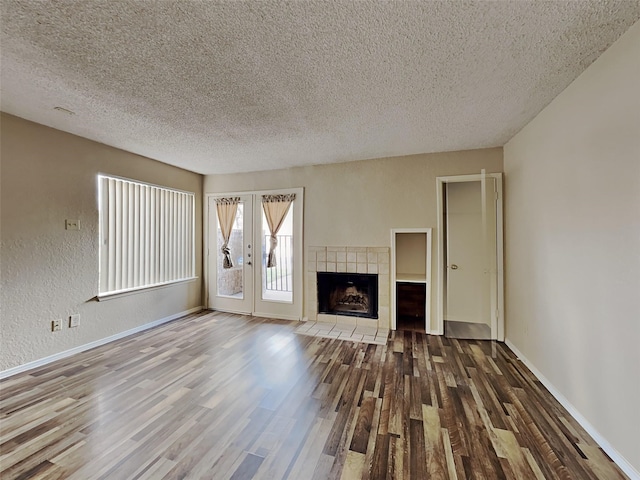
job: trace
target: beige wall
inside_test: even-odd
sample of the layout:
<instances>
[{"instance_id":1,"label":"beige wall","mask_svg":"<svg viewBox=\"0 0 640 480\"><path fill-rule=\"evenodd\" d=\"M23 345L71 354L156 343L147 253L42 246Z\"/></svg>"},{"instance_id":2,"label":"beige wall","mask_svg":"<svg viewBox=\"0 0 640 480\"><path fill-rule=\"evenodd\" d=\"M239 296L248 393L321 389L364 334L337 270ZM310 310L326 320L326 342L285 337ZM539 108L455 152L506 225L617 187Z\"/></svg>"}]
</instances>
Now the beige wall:
<instances>
[{"instance_id":1,"label":"beige wall","mask_svg":"<svg viewBox=\"0 0 640 480\"><path fill-rule=\"evenodd\" d=\"M0 371L71 349L201 305L201 280L101 302L92 301L98 291L98 246L97 173L106 173L196 192L197 217L197 275L201 277L202 176L8 115L1 114L1 292ZM70 330L66 325L61 332L50 332L51 319L64 319L73 312L81 314L81 325ZM80 219L81 231L65 231L65 219Z\"/></svg>"},{"instance_id":2,"label":"beige wall","mask_svg":"<svg viewBox=\"0 0 640 480\"><path fill-rule=\"evenodd\" d=\"M305 253L308 246L390 246L390 228L405 228L433 227L435 239L436 215L436 177L462 174L479 173L483 168L488 172L502 172L502 148L434 154L426 154L335 164L242 174L206 176L204 182L205 193L211 193L262 190L295 187L305 187L304 228ZM435 306L431 316L435 323ZM437 291L432 287L432 296ZM436 259L434 245L433 258Z\"/></svg>"},{"instance_id":3,"label":"beige wall","mask_svg":"<svg viewBox=\"0 0 640 480\"><path fill-rule=\"evenodd\" d=\"M505 146L506 256L506 333L508 339L627 461L640 470L640 320L640 28L638 22L528 125Z\"/></svg>"}]
</instances>

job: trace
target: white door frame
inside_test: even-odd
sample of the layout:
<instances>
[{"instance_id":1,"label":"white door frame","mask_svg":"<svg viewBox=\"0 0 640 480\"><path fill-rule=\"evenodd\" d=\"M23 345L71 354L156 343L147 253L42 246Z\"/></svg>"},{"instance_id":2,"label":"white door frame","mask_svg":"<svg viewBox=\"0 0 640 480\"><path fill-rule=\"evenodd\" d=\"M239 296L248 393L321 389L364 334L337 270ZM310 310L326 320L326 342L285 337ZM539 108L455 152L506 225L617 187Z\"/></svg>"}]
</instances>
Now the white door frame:
<instances>
[{"instance_id":1,"label":"white door frame","mask_svg":"<svg viewBox=\"0 0 640 480\"><path fill-rule=\"evenodd\" d=\"M444 235L444 207L443 202L444 184L448 183L478 181L482 181L484 174L472 174L468 175L436 177L437 231L437 292L436 327L433 334L444 335L444 282L446 265L444 255L445 240ZM503 263L503 211L502 200L503 196L502 173L488 173L485 177L494 178L496 187L496 246L497 274L497 310L492 318L497 322L496 329L491 331L497 331L495 340L504 341L505 336L504 327L504 286Z\"/></svg>"},{"instance_id":2,"label":"white door frame","mask_svg":"<svg viewBox=\"0 0 640 480\"><path fill-rule=\"evenodd\" d=\"M204 227L205 263L204 276L205 302L206 308L211 308L211 300L209 296L211 282L215 279L212 269L216 269L215 260L215 252L211 252L210 240L210 223L211 213L209 209L209 198L240 196L244 195L281 194L296 193L296 201L300 199L300 221L297 229L294 222L294 259L300 258L300 261L294 261L293 273L294 279L294 297L293 304L297 306L295 314L255 312L255 301L253 302L252 313L257 316L264 316L288 320L302 320L304 301L303 265L304 261L303 249L304 197L304 187L292 188L274 189L254 191L214 192L204 193ZM251 242L255 251L262 243L258 233L254 227ZM256 214L260 213L261 203L253 201L254 226ZM260 268L255 262L262 260L258 257L254 257L254 277L246 280L253 282L256 277L256 268ZM260 293L254 289L254 297Z\"/></svg>"}]
</instances>

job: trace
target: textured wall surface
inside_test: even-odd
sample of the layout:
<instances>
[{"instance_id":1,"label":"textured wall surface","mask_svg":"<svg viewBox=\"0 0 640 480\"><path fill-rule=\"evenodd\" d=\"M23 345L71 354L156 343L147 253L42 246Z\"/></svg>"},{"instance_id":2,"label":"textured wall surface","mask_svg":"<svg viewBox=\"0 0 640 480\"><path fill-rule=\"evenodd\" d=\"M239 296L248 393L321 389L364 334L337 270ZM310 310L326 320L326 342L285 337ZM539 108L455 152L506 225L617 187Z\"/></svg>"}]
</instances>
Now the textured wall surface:
<instances>
[{"instance_id":1,"label":"textured wall surface","mask_svg":"<svg viewBox=\"0 0 640 480\"><path fill-rule=\"evenodd\" d=\"M304 226L304 252L314 245L359 247L368 246L390 246L390 228L434 228L433 259L435 263L437 249L436 176L479 174L483 168L489 173L502 171L502 148L469 151L399 157L253 173L225 175L210 175L205 177L204 188L206 193L246 191L299 187L305 187ZM435 322L435 300L432 304L432 322ZM305 304L313 300L308 292L305 296ZM434 269L433 282L437 281ZM431 294L436 295L435 285Z\"/></svg>"},{"instance_id":2,"label":"textured wall surface","mask_svg":"<svg viewBox=\"0 0 640 480\"><path fill-rule=\"evenodd\" d=\"M98 230L97 173L105 173L196 192L197 244L197 275L201 277L201 176L167 165L7 115L1 114L1 229L0 262L1 287L0 302L0 371L23 364L110 336L200 305L201 299L201 280L101 302L93 301L98 291ZM69 329L66 318L77 312L81 317L80 327ZM65 230L65 219L80 220L80 231ZM64 319L63 331L50 332L53 319Z\"/></svg>"},{"instance_id":3,"label":"textured wall surface","mask_svg":"<svg viewBox=\"0 0 640 480\"><path fill-rule=\"evenodd\" d=\"M633 0L581 1L420 1L341 0L181 1L104 0L49 2L33 0L2 0L2 109L6 112L193 171L210 174L242 172L432 152L454 151L502 146L587 67L640 16L640 2ZM58 105L77 112L73 117L52 109Z\"/></svg>"},{"instance_id":4,"label":"textured wall surface","mask_svg":"<svg viewBox=\"0 0 640 480\"><path fill-rule=\"evenodd\" d=\"M636 24L524 129L505 146L506 204L506 336L523 354L619 453L640 473L640 443L637 438L640 420L640 255L640 24Z\"/></svg>"}]
</instances>

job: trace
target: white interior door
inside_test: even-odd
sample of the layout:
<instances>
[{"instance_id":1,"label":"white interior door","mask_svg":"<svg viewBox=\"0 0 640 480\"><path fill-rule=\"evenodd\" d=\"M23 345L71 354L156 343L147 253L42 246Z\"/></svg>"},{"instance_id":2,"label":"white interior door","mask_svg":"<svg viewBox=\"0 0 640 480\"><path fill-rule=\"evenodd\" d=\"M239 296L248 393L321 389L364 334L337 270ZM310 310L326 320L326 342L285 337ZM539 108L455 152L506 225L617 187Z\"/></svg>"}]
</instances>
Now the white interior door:
<instances>
[{"instance_id":1,"label":"white interior door","mask_svg":"<svg viewBox=\"0 0 640 480\"><path fill-rule=\"evenodd\" d=\"M478 181L454 182L445 184L445 211L446 251L445 255L446 277L444 316L445 321L486 325L491 338L497 338L497 279L496 256L497 240L496 231L495 178L483 177Z\"/></svg>"},{"instance_id":2,"label":"white interior door","mask_svg":"<svg viewBox=\"0 0 640 480\"><path fill-rule=\"evenodd\" d=\"M482 310L483 301L482 297L483 289L478 287L483 283L484 272L484 247L481 241L482 235L482 206L480 202L481 188L480 182L465 182L446 184L446 256L447 274L445 320L476 323L486 323Z\"/></svg>"},{"instance_id":3,"label":"white interior door","mask_svg":"<svg viewBox=\"0 0 640 480\"><path fill-rule=\"evenodd\" d=\"M253 271L254 267L253 222L253 195L228 195L240 198L233 227L228 245L232 261L232 268L223 268L223 261L224 255L222 251L223 240L218 218L216 206L216 197L209 197L208 203L209 223L209 265L210 279L208 287L209 292L209 307L221 311L249 314L253 313L254 291Z\"/></svg>"},{"instance_id":4,"label":"white interior door","mask_svg":"<svg viewBox=\"0 0 640 480\"><path fill-rule=\"evenodd\" d=\"M208 213L209 273L208 280L209 308L222 311L293 320L301 320L303 308L303 204L303 188L272 191L232 193L208 198ZM295 198L277 235L276 266L267 268L266 260L269 249L269 229L265 219L262 204L262 194L283 194L296 193ZM223 269L222 238L217 217L215 199L221 197L237 197L241 199L229 245L234 266L230 269Z\"/></svg>"}]
</instances>

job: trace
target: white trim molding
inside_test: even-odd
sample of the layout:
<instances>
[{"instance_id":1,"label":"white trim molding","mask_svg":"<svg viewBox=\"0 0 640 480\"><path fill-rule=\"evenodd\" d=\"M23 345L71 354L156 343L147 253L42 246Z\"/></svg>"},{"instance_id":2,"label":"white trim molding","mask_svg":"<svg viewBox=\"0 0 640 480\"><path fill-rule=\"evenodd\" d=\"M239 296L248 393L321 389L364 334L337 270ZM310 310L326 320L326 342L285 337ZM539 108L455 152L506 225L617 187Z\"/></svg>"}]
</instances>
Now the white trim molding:
<instances>
[{"instance_id":1,"label":"white trim molding","mask_svg":"<svg viewBox=\"0 0 640 480\"><path fill-rule=\"evenodd\" d=\"M0 372L0 379L4 379L9 377L68 357L73 355L120 339L149 329L193 313L199 312L203 310L203 306L197 306L182 312L177 313L125 331L61 352L30 362Z\"/></svg>"},{"instance_id":2,"label":"white trim molding","mask_svg":"<svg viewBox=\"0 0 640 480\"><path fill-rule=\"evenodd\" d=\"M96 299L101 302L136 294L143 293L147 291L172 286L183 283L191 283L199 279L199 277L195 276L190 278L170 281L153 285L143 286L130 289L102 294L97 294Z\"/></svg>"},{"instance_id":3,"label":"white trim molding","mask_svg":"<svg viewBox=\"0 0 640 480\"><path fill-rule=\"evenodd\" d=\"M596 442L602 449L631 480L640 480L640 473L599 433L596 429L569 401L515 346L508 338L504 342L512 351L540 381L551 394L568 412Z\"/></svg>"}]
</instances>

